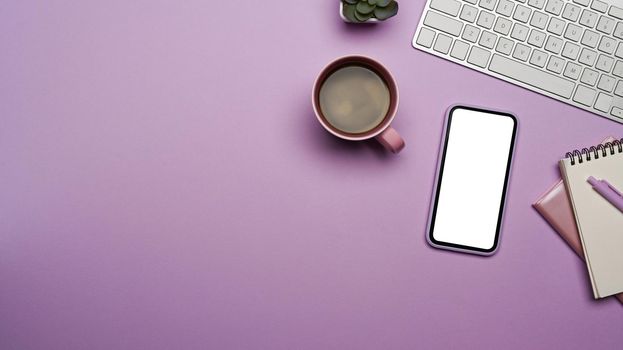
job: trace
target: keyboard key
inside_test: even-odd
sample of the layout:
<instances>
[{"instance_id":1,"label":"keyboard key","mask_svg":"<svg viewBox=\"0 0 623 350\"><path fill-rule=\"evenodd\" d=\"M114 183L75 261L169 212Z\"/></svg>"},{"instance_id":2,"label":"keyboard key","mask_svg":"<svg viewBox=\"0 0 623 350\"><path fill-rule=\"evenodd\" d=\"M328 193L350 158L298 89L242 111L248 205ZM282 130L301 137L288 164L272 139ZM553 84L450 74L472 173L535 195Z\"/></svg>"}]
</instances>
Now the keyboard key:
<instances>
[{"instance_id":1,"label":"keyboard key","mask_svg":"<svg viewBox=\"0 0 623 350\"><path fill-rule=\"evenodd\" d=\"M485 11L481 11L479 16L478 18L477 25L483 27L487 29L491 29L494 23L495 17L495 15Z\"/></svg>"},{"instance_id":2,"label":"keyboard key","mask_svg":"<svg viewBox=\"0 0 623 350\"><path fill-rule=\"evenodd\" d=\"M575 80L577 80L580 76L581 71L582 67L572 62L568 62L565 68L563 75L568 78Z\"/></svg>"},{"instance_id":3,"label":"keyboard key","mask_svg":"<svg viewBox=\"0 0 623 350\"><path fill-rule=\"evenodd\" d=\"M591 9L593 9L599 12L605 13L608 7L608 4L604 2L597 0L593 0L592 4L591 5Z\"/></svg>"},{"instance_id":4,"label":"keyboard key","mask_svg":"<svg viewBox=\"0 0 623 350\"><path fill-rule=\"evenodd\" d=\"M608 92L612 92L613 89L616 82L616 79L610 76L608 76L604 74L602 74L599 80L597 87L602 90Z\"/></svg>"},{"instance_id":5,"label":"keyboard key","mask_svg":"<svg viewBox=\"0 0 623 350\"><path fill-rule=\"evenodd\" d=\"M513 41L503 37L501 37L498 41L496 48L496 51L502 53L506 55L510 55L510 52L511 54L514 43Z\"/></svg>"},{"instance_id":6,"label":"keyboard key","mask_svg":"<svg viewBox=\"0 0 623 350\"><path fill-rule=\"evenodd\" d=\"M495 45L497 39L497 35L487 31L483 31L479 41L479 45L487 48L492 49Z\"/></svg>"},{"instance_id":7,"label":"keyboard key","mask_svg":"<svg viewBox=\"0 0 623 350\"><path fill-rule=\"evenodd\" d=\"M612 97L603 93L599 93L599 94L595 103L594 108L603 112L608 112L612 103Z\"/></svg>"},{"instance_id":8,"label":"keyboard key","mask_svg":"<svg viewBox=\"0 0 623 350\"><path fill-rule=\"evenodd\" d=\"M574 83L565 79L525 64L513 60L497 54L494 54L490 64L489 69L494 72L544 91L566 98L570 98L574 88Z\"/></svg>"},{"instance_id":9,"label":"keyboard key","mask_svg":"<svg viewBox=\"0 0 623 350\"><path fill-rule=\"evenodd\" d=\"M459 18L465 21L472 23L476 20L478 9L469 5L465 4L462 9Z\"/></svg>"},{"instance_id":10,"label":"keyboard key","mask_svg":"<svg viewBox=\"0 0 623 350\"><path fill-rule=\"evenodd\" d=\"M545 0L529 0L528 3L529 6L534 7L540 9L542 9L545 4Z\"/></svg>"},{"instance_id":11,"label":"keyboard key","mask_svg":"<svg viewBox=\"0 0 623 350\"><path fill-rule=\"evenodd\" d=\"M543 13L538 11L534 11L532 18L530 22L530 25L540 29L545 29L546 26L549 18L549 16Z\"/></svg>"},{"instance_id":12,"label":"keyboard key","mask_svg":"<svg viewBox=\"0 0 623 350\"><path fill-rule=\"evenodd\" d=\"M479 5L481 7L492 11L495 7L496 1L498 0L480 0Z\"/></svg>"},{"instance_id":13,"label":"keyboard key","mask_svg":"<svg viewBox=\"0 0 623 350\"><path fill-rule=\"evenodd\" d=\"M514 13L513 18L518 21L525 23L527 23L530 17L531 11L529 8L521 5L517 5Z\"/></svg>"},{"instance_id":14,"label":"keyboard key","mask_svg":"<svg viewBox=\"0 0 623 350\"><path fill-rule=\"evenodd\" d=\"M510 31L511 26L512 22L511 21L507 19L502 17L498 17L494 26L494 31L503 35L507 35Z\"/></svg>"},{"instance_id":15,"label":"keyboard key","mask_svg":"<svg viewBox=\"0 0 623 350\"><path fill-rule=\"evenodd\" d=\"M616 88L614 92L616 95L621 96L623 97L623 81L619 81L616 86Z\"/></svg>"},{"instance_id":16,"label":"keyboard key","mask_svg":"<svg viewBox=\"0 0 623 350\"><path fill-rule=\"evenodd\" d=\"M564 66L565 60L555 56L551 56L547 66L547 70L560 74L562 71Z\"/></svg>"},{"instance_id":17,"label":"keyboard key","mask_svg":"<svg viewBox=\"0 0 623 350\"><path fill-rule=\"evenodd\" d=\"M613 106L611 111L610 114L615 117L617 117L623 119L623 109L621 109L615 106Z\"/></svg>"},{"instance_id":18,"label":"keyboard key","mask_svg":"<svg viewBox=\"0 0 623 350\"><path fill-rule=\"evenodd\" d=\"M545 46L545 50L551 52L555 54L559 54L562 48L563 41L559 38L554 36L549 36L546 42Z\"/></svg>"},{"instance_id":19,"label":"keyboard key","mask_svg":"<svg viewBox=\"0 0 623 350\"><path fill-rule=\"evenodd\" d=\"M576 59L579 53L580 47L577 45L567 42L564 46L562 53L562 56L569 59L574 60Z\"/></svg>"},{"instance_id":20,"label":"keyboard key","mask_svg":"<svg viewBox=\"0 0 623 350\"><path fill-rule=\"evenodd\" d=\"M580 14L580 9L581 8L576 5L569 3L567 3L564 9L562 16L563 18L573 22L577 21L578 18Z\"/></svg>"},{"instance_id":21,"label":"keyboard key","mask_svg":"<svg viewBox=\"0 0 623 350\"><path fill-rule=\"evenodd\" d=\"M513 28L511 35L511 37L517 40L521 41L525 41L527 37L529 30L529 28L525 26L518 23L516 23Z\"/></svg>"},{"instance_id":22,"label":"keyboard key","mask_svg":"<svg viewBox=\"0 0 623 350\"><path fill-rule=\"evenodd\" d=\"M448 36L443 34L438 34L437 39L433 48L436 51L446 54L448 53L452 43L452 38Z\"/></svg>"},{"instance_id":23,"label":"keyboard key","mask_svg":"<svg viewBox=\"0 0 623 350\"><path fill-rule=\"evenodd\" d=\"M623 19L623 9L615 6L611 6L609 11L609 15L619 19Z\"/></svg>"},{"instance_id":24,"label":"keyboard key","mask_svg":"<svg viewBox=\"0 0 623 350\"><path fill-rule=\"evenodd\" d=\"M531 48L525 45L521 44L518 43L515 47L515 49L513 53L513 57L520 60L524 61L528 60L531 49Z\"/></svg>"},{"instance_id":25,"label":"keyboard key","mask_svg":"<svg viewBox=\"0 0 623 350\"><path fill-rule=\"evenodd\" d=\"M589 88L579 84L574 95L573 99L574 101L590 107L593 105L593 101L595 98L596 92L593 90Z\"/></svg>"},{"instance_id":26,"label":"keyboard key","mask_svg":"<svg viewBox=\"0 0 623 350\"><path fill-rule=\"evenodd\" d=\"M623 58L623 43L619 43L617 49L615 53L615 56L620 57L618 58Z\"/></svg>"},{"instance_id":27,"label":"keyboard key","mask_svg":"<svg viewBox=\"0 0 623 350\"><path fill-rule=\"evenodd\" d=\"M500 14L504 16L509 17L511 16L514 5L511 1L505 0L500 0L496 9L496 13Z\"/></svg>"},{"instance_id":28,"label":"keyboard key","mask_svg":"<svg viewBox=\"0 0 623 350\"><path fill-rule=\"evenodd\" d=\"M588 6L590 1L591 0L573 0L573 2L583 6Z\"/></svg>"},{"instance_id":29,"label":"keyboard key","mask_svg":"<svg viewBox=\"0 0 623 350\"><path fill-rule=\"evenodd\" d=\"M620 39L623 39L623 22L618 22L616 26L613 35L616 37Z\"/></svg>"},{"instance_id":30,"label":"keyboard key","mask_svg":"<svg viewBox=\"0 0 623 350\"><path fill-rule=\"evenodd\" d=\"M545 65L547 61L548 54L539 50L533 50L532 57L531 55L530 63L541 68L543 68Z\"/></svg>"},{"instance_id":31,"label":"keyboard key","mask_svg":"<svg viewBox=\"0 0 623 350\"><path fill-rule=\"evenodd\" d=\"M596 29L601 32L607 34L611 34L613 30L615 25L615 21L612 19L605 16L601 16L597 25Z\"/></svg>"},{"instance_id":32,"label":"keyboard key","mask_svg":"<svg viewBox=\"0 0 623 350\"><path fill-rule=\"evenodd\" d=\"M476 5L478 2L478 0L462 0L473 5Z\"/></svg>"},{"instance_id":33,"label":"keyboard key","mask_svg":"<svg viewBox=\"0 0 623 350\"><path fill-rule=\"evenodd\" d=\"M444 32L452 35L457 36L461 33L461 31L463 24L457 20L451 18L432 11L428 11L424 20L424 25Z\"/></svg>"},{"instance_id":34,"label":"keyboard key","mask_svg":"<svg viewBox=\"0 0 623 350\"><path fill-rule=\"evenodd\" d=\"M528 39L528 44L541 48L543 46L546 36L546 34L537 30L533 29L530 33L530 35Z\"/></svg>"},{"instance_id":35,"label":"keyboard key","mask_svg":"<svg viewBox=\"0 0 623 350\"><path fill-rule=\"evenodd\" d=\"M579 62L586 65L591 66L594 64L597 57L597 53L595 51L585 48L583 48L581 53L579 57Z\"/></svg>"},{"instance_id":36,"label":"keyboard key","mask_svg":"<svg viewBox=\"0 0 623 350\"><path fill-rule=\"evenodd\" d=\"M593 48L594 48L598 45L600 35L596 32L587 29L587 30L584 31L581 42L584 45Z\"/></svg>"},{"instance_id":37,"label":"keyboard key","mask_svg":"<svg viewBox=\"0 0 623 350\"><path fill-rule=\"evenodd\" d=\"M425 28L421 28L418 37L416 41L417 44L425 47L430 48L433 42L435 36L435 32L432 30Z\"/></svg>"},{"instance_id":38,"label":"keyboard key","mask_svg":"<svg viewBox=\"0 0 623 350\"><path fill-rule=\"evenodd\" d=\"M434 9L452 16L457 16L459 12L461 5L459 1L453 0L432 0L430 4L430 8Z\"/></svg>"},{"instance_id":39,"label":"keyboard key","mask_svg":"<svg viewBox=\"0 0 623 350\"><path fill-rule=\"evenodd\" d=\"M623 62L621 61L616 61L613 71L612 70L613 75L617 76L618 77L623 78Z\"/></svg>"},{"instance_id":40,"label":"keyboard key","mask_svg":"<svg viewBox=\"0 0 623 350\"><path fill-rule=\"evenodd\" d=\"M616 46L616 42L614 39L604 36L603 36L599 45L598 50L599 50L606 53L611 54L613 53Z\"/></svg>"},{"instance_id":41,"label":"keyboard key","mask_svg":"<svg viewBox=\"0 0 623 350\"><path fill-rule=\"evenodd\" d=\"M612 115L619 118L623 118L623 109L621 109L617 107L613 107L611 112L611 116Z\"/></svg>"},{"instance_id":42,"label":"keyboard key","mask_svg":"<svg viewBox=\"0 0 623 350\"><path fill-rule=\"evenodd\" d=\"M464 29L462 37L463 39L471 42L474 43L476 42L480 33L480 29L476 27L469 25L465 25L465 29Z\"/></svg>"},{"instance_id":43,"label":"keyboard key","mask_svg":"<svg viewBox=\"0 0 623 350\"><path fill-rule=\"evenodd\" d=\"M598 18L598 17L597 13L587 9L586 9L582 11L582 14L579 23L587 27L592 28L594 27L597 22Z\"/></svg>"},{"instance_id":44,"label":"keyboard key","mask_svg":"<svg viewBox=\"0 0 623 350\"><path fill-rule=\"evenodd\" d=\"M450 55L455 58L460 60L464 60L466 56L469 49L469 45L466 43L462 41L458 40L456 40L453 47Z\"/></svg>"},{"instance_id":45,"label":"keyboard key","mask_svg":"<svg viewBox=\"0 0 623 350\"><path fill-rule=\"evenodd\" d=\"M553 17L550 21L548 26L547 31L553 34L560 35L562 35L565 26L565 22L557 18Z\"/></svg>"},{"instance_id":46,"label":"keyboard key","mask_svg":"<svg viewBox=\"0 0 623 350\"><path fill-rule=\"evenodd\" d=\"M564 37L567 39L578 42L580 38L583 30L582 28L576 25L569 23L565 32Z\"/></svg>"},{"instance_id":47,"label":"keyboard key","mask_svg":"<svg viewBox=\"0 0 623 350\"><path fill-rule=\"evenodd\" d=\"M599 57L596 64L595 63L595 68L604 72L609 73L611 70L614 63L614 59L612 57L608 56L601 54L603 55L599 55Z\"/></svg>"},{"instance_id":48,"label":"keyboard key","mask_svg":"<svg viewBox=\"0 0 623 350\"><path fill-rule=\"evenodd\" d=\"M473 64L482 68L485 68L488 62L490 56L490 52L484 49L480 48L476 46L473 46L470 52L467 62Z\"/></svg>"},{"instance_id":49,"label":"keyboard key","mask_svg":"<svg viewBox=\"0 0 623 350\"><path fill-rule=\"evenodd\" d=\"M598 72L589 68L584 68L582 75L580 79L581 82L588 85L593 86L595 85L599 76Z\"/></svg>"},{"instance_id":50,"label":"keyboard key","mask_svg":"<svg viewBox=\"0 0 623 350\"><path fill-rule=\"evenodd\" d=\"M545 10L547 12L556 15L560 15L561 12L564 4L562 0L548 0Z\"/></svg>"}]
</instances>

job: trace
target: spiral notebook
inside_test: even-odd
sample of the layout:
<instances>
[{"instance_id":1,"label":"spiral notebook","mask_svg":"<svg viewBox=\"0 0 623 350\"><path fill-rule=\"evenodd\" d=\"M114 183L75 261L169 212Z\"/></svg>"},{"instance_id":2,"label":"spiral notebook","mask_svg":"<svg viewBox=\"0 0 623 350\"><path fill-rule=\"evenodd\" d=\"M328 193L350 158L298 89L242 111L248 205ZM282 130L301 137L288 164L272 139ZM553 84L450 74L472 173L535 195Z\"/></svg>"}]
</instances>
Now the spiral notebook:
<instances>
[{"instance_id":1,"label":"spiral notebook","mask_svg":"<svg viewBox=\"0 0 623 350\"><path fill-rule=\"evenodd\" d=\"M567 153L567 157L559 162L561 172L570 197L588 269L595 298L601 298L623 292L623 214L614 206L594 190L587 180L590 176L600 179L605 179L619 189L623 189L623 141L616 140L608 143Z\"/></svg>"},{"instance_id":2,"label":"spiral notebook","mask_svg":"<svg viewBox=\"0 0 623 350\"><path fill-rule=\"evenodd\" d=\"M584 254L571 203L563 180L560 179L534 202L533 206L539 213L554 229L576 254L584 261ZM623 292L614 296L623 304ZM608 137L602 143L614 141L614 137Z\"/></svg>"}]
</instances>

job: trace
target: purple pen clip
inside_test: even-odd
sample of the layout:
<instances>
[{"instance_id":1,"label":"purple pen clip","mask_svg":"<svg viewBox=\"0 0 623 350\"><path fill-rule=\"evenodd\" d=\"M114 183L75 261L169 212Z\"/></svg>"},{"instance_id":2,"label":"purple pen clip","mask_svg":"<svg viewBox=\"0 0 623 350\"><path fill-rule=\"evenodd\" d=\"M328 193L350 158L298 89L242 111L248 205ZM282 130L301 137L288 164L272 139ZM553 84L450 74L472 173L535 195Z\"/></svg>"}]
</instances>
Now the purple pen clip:
<instances>
[{"instance_id":1,"label":"purple pen clip","mask_svg":"<svg viewBox=\"0 0 623 350\"><path fill-rule=\"evenodd\" d=\"M623 193L621 193L618 189L608 182L604 180L601 180L605 183L606 183L609 188L614 192L620 196L623 197Z\"/></svg>"}]
</instances>

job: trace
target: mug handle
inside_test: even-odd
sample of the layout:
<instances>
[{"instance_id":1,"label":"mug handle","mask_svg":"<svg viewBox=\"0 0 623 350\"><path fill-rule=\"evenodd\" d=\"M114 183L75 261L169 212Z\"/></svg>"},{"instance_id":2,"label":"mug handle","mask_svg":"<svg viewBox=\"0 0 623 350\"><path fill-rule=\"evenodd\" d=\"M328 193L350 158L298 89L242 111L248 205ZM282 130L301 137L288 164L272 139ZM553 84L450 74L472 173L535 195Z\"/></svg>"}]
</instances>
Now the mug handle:
<instances>
[{"instance_id":1,"label":"mug handle","mask_svg":"<svg viewBox=\"0 0 623 350\"><path fill-rule=\"evenodd\" d=\"M397 131L391 127L388 127L381 133L375 137L377 141L381 143L385 148L393 153L398 153L404 148L405 144L403 138L399 135Z\"/></svg>"}]
</instances>

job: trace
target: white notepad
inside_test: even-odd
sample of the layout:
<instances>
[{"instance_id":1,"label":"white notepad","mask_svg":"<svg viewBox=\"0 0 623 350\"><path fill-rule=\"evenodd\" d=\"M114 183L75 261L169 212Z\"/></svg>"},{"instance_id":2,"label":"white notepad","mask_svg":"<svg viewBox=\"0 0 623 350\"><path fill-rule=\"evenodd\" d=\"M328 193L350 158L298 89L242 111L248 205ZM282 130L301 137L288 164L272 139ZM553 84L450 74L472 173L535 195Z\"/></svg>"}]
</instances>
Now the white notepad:
<instances>
[{"instance_id":1,"label":"white notepad","mask_svg":"<svg viewBox=\"0 0 623 350\"><path fill-rule=\"evenodd\" d=\"M623 189L623 140L578 151L568 153L566 158L560 161L561 172L570 196L586 260L595 298L601 298L623 292L623 213L594 190L587 180L590 176L606 180L618 189Z\"/></svg>"}]
</instances>

